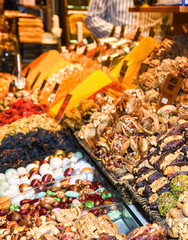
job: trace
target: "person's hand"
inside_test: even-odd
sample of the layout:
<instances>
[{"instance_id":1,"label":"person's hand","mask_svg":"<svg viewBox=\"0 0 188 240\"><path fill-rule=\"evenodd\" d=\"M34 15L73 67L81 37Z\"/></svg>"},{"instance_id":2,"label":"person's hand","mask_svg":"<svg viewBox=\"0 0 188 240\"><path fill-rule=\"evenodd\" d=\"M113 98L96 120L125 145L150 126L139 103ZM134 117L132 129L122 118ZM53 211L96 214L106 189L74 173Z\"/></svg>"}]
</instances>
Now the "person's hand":
<instances>
[{"instance_id":1,"label":"person's hand","mask_svg":"<svg viewBox=\"0 0 188 240\"><path fill-rule=\"evenodd\" d=\"M129 40L133 40L136 33L136 31L132 31L125 33L124 38L125 38ZM144 36L140 35L138 41L140 41L143 37Z\"/></svg>"}]
</instances>

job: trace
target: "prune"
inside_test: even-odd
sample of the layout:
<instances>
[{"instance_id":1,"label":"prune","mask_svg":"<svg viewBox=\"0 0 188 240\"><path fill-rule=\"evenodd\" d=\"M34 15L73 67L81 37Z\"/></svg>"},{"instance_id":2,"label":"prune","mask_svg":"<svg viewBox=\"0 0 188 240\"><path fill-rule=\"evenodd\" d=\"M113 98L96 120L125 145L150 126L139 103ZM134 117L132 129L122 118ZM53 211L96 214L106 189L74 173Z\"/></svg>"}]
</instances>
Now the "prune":
<instances>
[{"instance_id":1,"label":"prune","mask_svg":"<svg viewBox=\"0 0 188 240\"><path fill-rule=\"evenodd\" d=\"M162 151L163 152L169 151L172 152L176 151L178 149L183 146L184 142L183 139L177 139L179 140L175 140L171 141L165 145Z\"/></svg>"},{"instance_id":2,"label":"prune","mask_svg":"<svg viewBox=\"0 0 188 240\"><path fill-rule=\"evenodd\" d=\"M150 184L154 181L163 176L163 174L161 172L157 171L154 172L154 173L150 175L148 179L148 183Z\"/></svg>"}]
</instances>

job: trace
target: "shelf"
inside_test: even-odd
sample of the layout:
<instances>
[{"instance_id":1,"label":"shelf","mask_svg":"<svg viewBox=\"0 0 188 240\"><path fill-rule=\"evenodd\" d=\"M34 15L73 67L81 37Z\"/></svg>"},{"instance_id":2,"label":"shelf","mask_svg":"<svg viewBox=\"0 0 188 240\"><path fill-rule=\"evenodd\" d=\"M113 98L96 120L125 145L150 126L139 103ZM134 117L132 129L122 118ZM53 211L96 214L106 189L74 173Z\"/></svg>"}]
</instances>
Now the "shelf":
<instances>
[{"instance_id":1,"label":"shelf","mask_svg":"<svg viewBox=\"0 0 188 240\"><path fill-rule=\"evenodd\" d=\"M79 10L68 10L67 13L68 15L73 14L82 14L86 15L87 13L87 11Z\"/></svg>"},{"instance_id":2,"label":"shelf","mask_svg":"<svg viewBox=\"0 0 188 240\"><path fill-rule=\"evenodd\" d=\"M148 6L144 7L131 7L129 8L129 12L165 12L182 13L188 13L188 6L155 6L151 7Z\"/></svg>"},{"instance_id":3,"label":"shelf","mask_svg":"<svg viewBox=\"0 0 188 240\"><path fill-rule=\"evenodd\" d=\"M43 9L47 9L47 6L33 5L20 4L20 6L26 7L29 8L39 9L39 8Z\"/></svg>"},{"instance_id":4,"label":"shelf","mask_svg":"<svg viewBox=\"0 0 188 240\"><path fill-rule=\"evenodd\" d=\"M83 10L87 11L88 10L88 6L77 6L69 5L66 7L70 10Z\"/></svg>"}]
</instances>

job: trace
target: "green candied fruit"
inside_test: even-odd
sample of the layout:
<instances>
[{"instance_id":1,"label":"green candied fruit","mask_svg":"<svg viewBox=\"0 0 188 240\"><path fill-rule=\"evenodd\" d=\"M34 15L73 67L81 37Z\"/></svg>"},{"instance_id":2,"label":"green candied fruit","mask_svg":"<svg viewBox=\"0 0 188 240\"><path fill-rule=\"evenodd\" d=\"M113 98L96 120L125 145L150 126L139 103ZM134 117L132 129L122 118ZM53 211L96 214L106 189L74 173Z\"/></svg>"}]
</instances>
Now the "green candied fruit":
<instances>
[{"instance_id":1,"label":"green candied fruit","mask_svg":"<svg viewBox=\"0 0 188 240\"><path fill-rule=\"evenodd\" d=\"M181 175L179 175L173 178L170 183L170 187L173 194L178 198L180 194L182 194L186 191L188 190L188 176L183 174Z\"/></svg>"},{"instance_id":2,"label":"green candied fruit","mask_svg":"<svg viewBox=\"0 0 188 240\"><path fill-rule=\"evenodd\" d=\"M77 207L81 207L83 204L81 202L77 204Z\"/></svg>"},{"instance_id":3,"label":"green candied fruit","mask_svg":"<svg viewBox=\"0 0 188 240\"><path fill-rule=\"evenodd\" d=\"M157 204L158 205L158 209L159 211L162 216L166 216L166 215L169 210L169 209L177 207L176 206L176 202L177 200L175 196L170 192L166 192L162 193L159 197Z\"/></svg>"},{"instance_id":4,"label":"green candied fruit","mask_svg":"<svg viewBox=\"0 0 188 240\"><path fill-rule=\"evenodd\" d=\"M101 196L104 201L107 197L108 196L104 193L102 193Z\"/></svg>"},{"instance_id":5,"label":"green candied fruit","mask_svg":"<svg viewBox=\"0 0 188 240\"><path fill-rule=\"evenodd\" d=\"M94 202L87 201L86 203L85 201L85 205L87 209L94 207Z\"/></svg>"},{"instance_id":6,"label":"green candied fruit","mask_svg":"<svg viewBox=\"0 0 188 240\"><path fill-rule=\"evenodd\" d=\"M9 209L11 210L15 210L18 209L18 206L15 204L11 205L10 205Z\"/></svg>"},{"instance_id":7,"label":"green candied fruit","mask_svg":"<svg viewBox=\"0 0 188 240\"><path fill-rule=\"evenodd\" d=\"M50 195L51 197L57 194L49 190L47 190L46 194Z\"/></svg>"},{"instance_id":8,"label":"green candied fruit","mask_svg":"<svg viewBox=\"0 0 188 240\"><path fill-rule=\"evenodd\" d=\"M110 194L109 192L107 195L107 198L111 198L112 196L111 192Z\"/></svg>"},{"instance_id":9,"label":"green candied fruit","mask_svg":"<svg viewBox=\"0 0 188 240\"><path fill-rule=\"evenodd\" d=\"M59 202L61 202L61 198L57 197L54 197L55 200Z\"/></svg>"}]
</instances>

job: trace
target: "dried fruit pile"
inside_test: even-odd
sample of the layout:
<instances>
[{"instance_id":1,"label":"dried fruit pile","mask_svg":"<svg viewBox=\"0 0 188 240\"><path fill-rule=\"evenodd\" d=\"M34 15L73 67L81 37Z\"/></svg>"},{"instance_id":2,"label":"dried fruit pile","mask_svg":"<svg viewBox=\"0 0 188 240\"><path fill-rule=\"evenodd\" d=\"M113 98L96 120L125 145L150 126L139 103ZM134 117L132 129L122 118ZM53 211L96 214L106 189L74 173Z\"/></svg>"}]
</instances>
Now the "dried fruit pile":
<instances>
[{"instance_id":1,"label":"dried fruit pile","mask_svg":"<svg viewBox=\"0 0 188 240\"><path fill-rule=\"evenodd\" d=\"M70 138L66 135L64 131L51 132L51 131L40 129L36 130L38 131L31 131L25 134L21 133L16 134L18 135L12 136L10 135L5 138L7 139L2 140L0 147L0 162L3 167L4 164L8 165L14 163L16 163L15 164L21 160L27 160L36 158L42 156L53 154L56 150L61 149L67 152L67 151L71 151L70 146L74 149L76 148L71 140L70 142Z\"/></svg>"},{"instance_id":2,"label":"dried fruit pile","mask_svg":"<svg viewBox=\"0 0 188 240\"><path fill-rule=\"evenodd\" d=\"M34 114L41 114L48 111L48 109L43 105L42 107L39 105L32 102L28 100L22 99L18 99L17 101L11 104L10 108L1 113L0 114L0 126L4 126L5 124L9 124L21 118L25 117L29 117Z\"/></svg>"}]
</instances>

